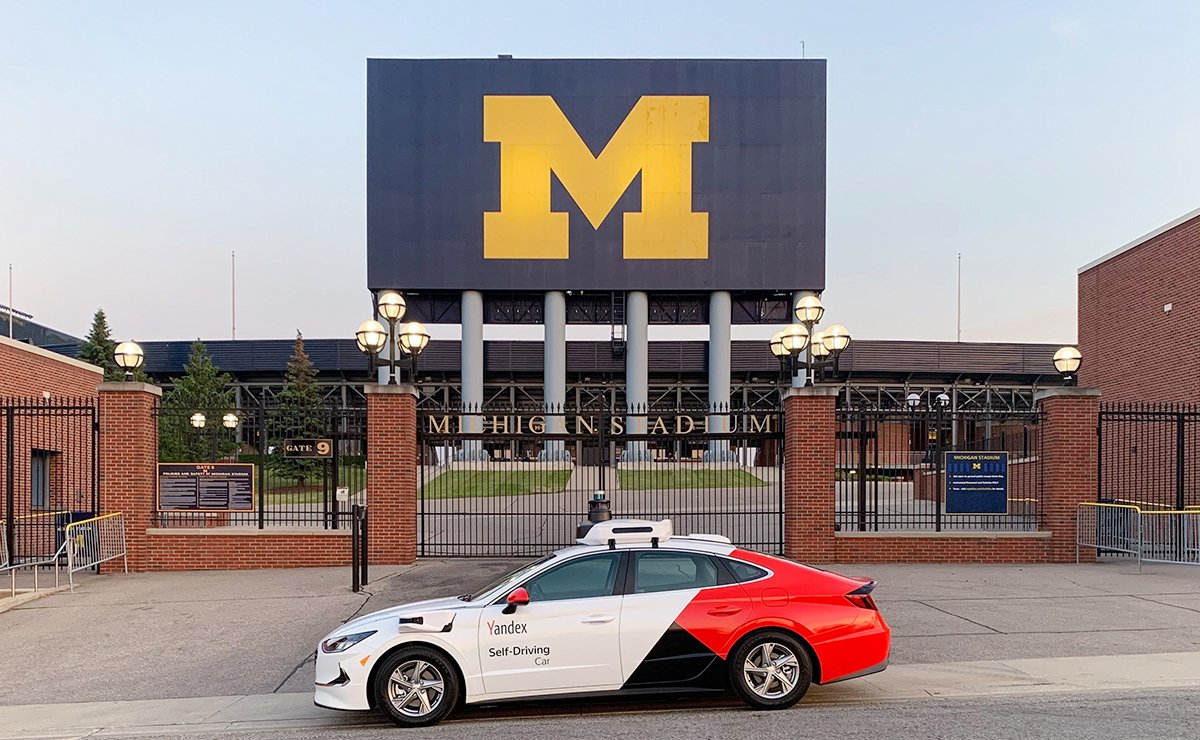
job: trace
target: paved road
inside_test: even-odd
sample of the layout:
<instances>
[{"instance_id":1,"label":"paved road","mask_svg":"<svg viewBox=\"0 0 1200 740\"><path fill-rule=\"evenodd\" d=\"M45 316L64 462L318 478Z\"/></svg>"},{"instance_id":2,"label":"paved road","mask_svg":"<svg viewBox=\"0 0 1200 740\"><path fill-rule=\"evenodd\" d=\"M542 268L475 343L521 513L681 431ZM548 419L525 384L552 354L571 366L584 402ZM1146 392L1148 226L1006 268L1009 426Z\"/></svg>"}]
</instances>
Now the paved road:
<instances>
[{"instance_id":1,"label":"paved road","mask_svg":"<svg viewBox=\"0 0 1200 740\"><path fill-rule=\"evenodd\" d=\"M903 738L954 738L962 740L1029 740L1042 737L1058 740L1127 740L1147 737L1156 740L1193 740L1199 732L1194 690L1055 695L1013 698L981 698L846 706L802 705L785 712L755 712L738 709L689 707L662 711L612 711L519 719L470 717L408 734L388 726L342 727L323 731L306 728L247 729L206 734L206 738L244 738L248 740L299 740L317 737L344 738L348 740L393 739L408 736L444 740L494 740L500 736L526 739L592 738L645 740L649 738L685 738L692 740L785 737L856 739ZM189 739L198 735L170 733L128 735L112 734L104 737L170 738Z\"/></svg>"}]
</instances>

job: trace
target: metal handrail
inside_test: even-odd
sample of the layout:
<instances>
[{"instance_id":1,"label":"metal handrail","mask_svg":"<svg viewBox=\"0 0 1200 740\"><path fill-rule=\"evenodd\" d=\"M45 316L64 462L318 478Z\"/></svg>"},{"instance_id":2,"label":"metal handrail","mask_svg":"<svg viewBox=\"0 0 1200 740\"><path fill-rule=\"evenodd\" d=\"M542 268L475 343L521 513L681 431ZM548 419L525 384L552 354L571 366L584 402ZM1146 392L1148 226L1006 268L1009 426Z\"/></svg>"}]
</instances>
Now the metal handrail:
<instances>
[{"instance_id":1,"label":"metal handrail","mask_svg":"<svg viewBox=\"0 0 1200 740\"><path fill-rule=\"evenodd\" d=\"M123 559L124 572L128 574L128 564L123 512L116 512L70 523L65 529L64 544L66 548L68 577L71 588L73 590L73 573L79 570L97 566L103 563L119 558ZM86 534L90 531L94 535L89 539ZM115 545L106 549L106 545Z\"/></svg>"},{"instance_id":2,"label":"metal handrail","mask_svg":"<svg viewBox=\"0 0 1200 740\"><path fill-rule=\"evenodd\" d=\"M1079 562L1080 547L1088 547L1100 551L1121 552L1136 555L1140 573L1144 562L1155 562L1200 565L1200 506L1189 506L1184 509L1159 509L1145 510L1134 504L1083 502L1077 505L1076 522L1076 562ZM1166 551L1177 553L1175 558L1161 557L1161 551L1156 549L1148 554L1148 544L1167 544ZM1152 534L1165 534L1165 538L1153 538L1152 542L1147 541L1147 523L1152 523ZM1109 512L1108 530L1101 526L1101 512ZM1183 518L1179 521L1169 521L1165 528L1160 524L1162 516ZM1087 531L1095 532L1093 539L1084 539ZM1091 520L1085 524L1084 519L1089 516Z\"/></svg>"}]
</instances>

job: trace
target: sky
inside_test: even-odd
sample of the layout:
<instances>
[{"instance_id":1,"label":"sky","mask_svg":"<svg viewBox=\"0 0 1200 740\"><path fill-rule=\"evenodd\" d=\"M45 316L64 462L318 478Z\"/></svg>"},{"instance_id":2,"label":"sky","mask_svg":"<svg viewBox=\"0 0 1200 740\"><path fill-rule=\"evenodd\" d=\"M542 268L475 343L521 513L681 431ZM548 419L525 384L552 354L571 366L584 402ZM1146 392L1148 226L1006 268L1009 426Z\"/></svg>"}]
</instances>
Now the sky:
<instances>
[{"instance_id":1,"label":"sky","mask_svg":"<svg viewBox=\"0 0 1200 740\"><path fill-rule=\"evenodd\" d=\"M858 338L952 340L956 337L956 254L962 253L962 340L1072 342L1076 338L1075 275L1080 266L1200 205L1200 2L1175 2L735 2L521 2L75 2L0 0L0 263L13 264L13 303L41 323L82 336L96 307L105 308L117 339L230 338L230 252L237 251L237 338L346 337L371 313L365 278L365 59L393 57L801 57L828 59L827 315ZM538 338L541 328L488 327L488 338ZM678 333L659 328L651 339L706 337L705 326ZM766 336L780 327L740 327L734 338ZM458 335L451 327L436 327L434 340ZM574 326L570 338L592 338Z\"/></svg>"}]
</instances>

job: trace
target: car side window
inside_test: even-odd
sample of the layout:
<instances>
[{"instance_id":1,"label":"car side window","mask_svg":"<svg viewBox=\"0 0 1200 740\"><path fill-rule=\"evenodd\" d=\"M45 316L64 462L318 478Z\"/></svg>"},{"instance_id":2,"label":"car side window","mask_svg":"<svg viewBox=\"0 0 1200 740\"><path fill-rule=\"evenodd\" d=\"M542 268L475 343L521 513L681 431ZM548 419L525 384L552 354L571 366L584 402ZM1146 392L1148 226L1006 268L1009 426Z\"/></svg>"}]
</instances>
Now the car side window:
<instances>
[{"instance_id":1,"label":"car side window","mask_svg":"<svg viewBox=\"0 0 1200 740\"><path fill-rule=\"evenodd\" d=\"M635 593L650 593L674 590L696 589L712 587L718 585L718 572L715 563L705 554L666 551L637 553L635 572Z\"/></svg>"},{"instance_id":2,"label":"car side window","mask_svg":"<svg viewBox=\"0 0 1200 740\"><path fill-rule=\"evenodd\" d=\"M533 602L608 596L613 594L619 570L620 554L615 552L581 558L567 562L533 578L525 585Z\"/></svg>"},{"instance_id":3,"label":"car side window","mask_svg":"<svg viewBox=\"0 0 1200 740\"><path fill-rule=\"evenodd\" d=\"M738 582L743 583L755 580L767 576L769 572L757 566L740 561L728 558L724 558L722 561L724 565L728 567Z\"/></svg>"}]
</instances>

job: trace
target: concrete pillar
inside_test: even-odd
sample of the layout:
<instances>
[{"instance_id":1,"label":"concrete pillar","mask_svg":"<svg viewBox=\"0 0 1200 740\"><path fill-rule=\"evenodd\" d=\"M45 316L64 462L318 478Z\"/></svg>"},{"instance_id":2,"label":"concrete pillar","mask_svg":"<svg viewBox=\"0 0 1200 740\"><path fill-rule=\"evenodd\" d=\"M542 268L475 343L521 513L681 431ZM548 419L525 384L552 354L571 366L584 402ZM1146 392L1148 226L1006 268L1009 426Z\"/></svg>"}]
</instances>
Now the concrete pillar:
<instances>
[{"instance_id":1,"label":"concrete pillar","mask_svg":"<svg viewBox=\"0 0 1200 740\"><path fill-rule=\"evenodd\" d=\"M562 414L566 399L566 306L565 295L558 291L548 291L544 297L544 387L543 391L546 415L546 432L553 434L566 434L565 418ZM539 456L540 460L552 461L569 459L564 440L547 440ZM552 411L560 412L553 415Z\"/></svg>"},{"instance_id":2,"label":"concrete pillar","mask_svg":"<svg viewBox=\"0 0 1200 740\"><path fill-rule=\"evenodd\" d=\"M367 405L367 501L370 513L368 520L368 559L371 564L393 565L412 563L417 555L417 483L419 464L416 437L416 389L411 385L367 385L365 389Z\"/></svg>"},{"instance_id":3,"label":"concrete pillar","mask_svg":"<svg viewBox=\"0 0 1200 740\"><path fill-rule=\"evenodd\" d=\"M731 431L729 413L710 413L715 411L728 410L730 399L731 357L731 297L728 291L713 291L709 297L708 387L708 400L709 404L708 429L712 432L722 433ZM725 462L732 459L731 444L726 440L710 440L706 457L710 462Z\"/></svg>"},{"instance_id":4,"label":"concrete pillar","mask_svg":"<svg viewBox=\"0 0 1200 740\"><path fill-rule=\"evenodd\" d=\"M627 410L636 413L626 413L626 434L645 434L647 430L648 394L648 298L646 293L641 291L631 291L626 294L626 316L627 332L626 355L626 394ZM643 441L634 441L626 444L623 461L630 462L645 461L650 459L647 442Z\"/></svg>"},{"instance_id":5,"label":"concrete pillar","mask_svg":"<svg viewBox=\"0 0 1200 740\"><path fill-rule=\"evenodd\" d=\"M461 392L464 411L481 407L483 400L483 295L478 291L463 291L461 298ZM467 440L459 454L462 460L482 460L487 458L481 440ZM464 433L483 433L483 417L478 415L464 415L462 421Z\"/></svg>"}]
</instances>

